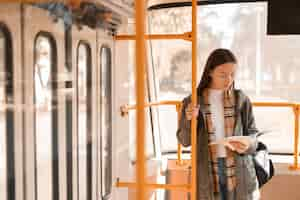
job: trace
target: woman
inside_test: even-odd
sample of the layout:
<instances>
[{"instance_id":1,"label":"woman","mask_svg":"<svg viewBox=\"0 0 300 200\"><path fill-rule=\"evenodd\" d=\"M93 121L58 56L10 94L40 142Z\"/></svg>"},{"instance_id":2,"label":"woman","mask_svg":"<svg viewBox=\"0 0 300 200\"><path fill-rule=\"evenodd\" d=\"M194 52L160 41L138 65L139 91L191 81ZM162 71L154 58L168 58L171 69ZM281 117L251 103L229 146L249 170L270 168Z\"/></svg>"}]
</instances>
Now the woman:
<instances>
[{"instance_id":1,"label":"woman","mask_svg":"<svg viewBox=\"0 0 300 200\"><path fill-rule=\"evenodd\" d=\"M234 89L234 77L236 70L237 61L233 53L226 49L217 49L211 53L207 61L201 80L197 89L198 101L198 106L192 107L191 103L191 96L184 99L181 119L177 133L177 138L182 145L187 146L191 146L191 121L192 117L197 117L197 182L197 200L255 200L259 199L259 189L252 157L257 145L256 136L258 132L255 125L251 103L248 97L242 91ZM230 140L226 143L218 142L232 136L246 136L247 142L243 142L239 140Z\"/></svg>"}]
</instances>

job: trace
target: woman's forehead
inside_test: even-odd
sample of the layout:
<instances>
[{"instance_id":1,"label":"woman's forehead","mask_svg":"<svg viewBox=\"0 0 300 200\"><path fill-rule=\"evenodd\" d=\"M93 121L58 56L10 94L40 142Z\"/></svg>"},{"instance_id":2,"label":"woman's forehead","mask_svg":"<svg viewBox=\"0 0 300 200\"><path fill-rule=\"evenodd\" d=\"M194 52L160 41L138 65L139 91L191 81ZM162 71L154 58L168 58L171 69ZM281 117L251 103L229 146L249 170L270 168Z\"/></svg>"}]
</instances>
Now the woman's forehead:
<instances>
[{"instance_id":1,"label":"woman's forehead","mask_svg":"<svg viewBox=\"0 0 300 200\"><path fill-rule=\"evenodd\" d=\"M215 70L213 71L220 72L231 72L235 71L236 67L236 64L234 63L227 63L219 65L215 68Z\"/></svg>"}]
</instances>

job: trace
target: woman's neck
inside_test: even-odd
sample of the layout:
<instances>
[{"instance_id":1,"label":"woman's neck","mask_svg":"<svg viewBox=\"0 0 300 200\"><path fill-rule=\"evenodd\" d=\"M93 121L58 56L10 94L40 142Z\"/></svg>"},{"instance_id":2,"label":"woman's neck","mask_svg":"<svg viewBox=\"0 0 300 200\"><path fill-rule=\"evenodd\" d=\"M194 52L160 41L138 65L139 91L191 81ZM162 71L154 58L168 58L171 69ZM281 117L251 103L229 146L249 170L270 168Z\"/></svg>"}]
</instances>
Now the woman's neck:
<instances>
[{"instance_id":1,"label":"woman's neck","mask_svg":"<svg viewBox=\"0 0 300 200\"><path fill-rule=\"evenodd\" d=\"M225 91L225 89L223 88L211 86L207 89L216 90L220 90Z\"/></svg>"}]
</instances>

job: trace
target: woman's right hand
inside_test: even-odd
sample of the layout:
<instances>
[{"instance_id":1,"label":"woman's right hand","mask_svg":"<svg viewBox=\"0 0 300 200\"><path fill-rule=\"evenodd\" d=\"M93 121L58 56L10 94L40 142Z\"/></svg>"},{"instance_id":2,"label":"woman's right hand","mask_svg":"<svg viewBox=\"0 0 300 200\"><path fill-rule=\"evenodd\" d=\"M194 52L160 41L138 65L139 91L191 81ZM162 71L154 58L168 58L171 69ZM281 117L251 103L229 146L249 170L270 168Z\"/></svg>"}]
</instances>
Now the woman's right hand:
<instances>
[{"instance_id":1,"label":"woman's right hand","mask_svg":"<svg viewBox=\"0 0 300 200\"><path fill-rule=\"evenodd\" d=\"M199 105L193 106L192 103L190 103L185 110L186 118L187 120L191 120L193 116L194 117L197 118L199 113L200 106Z\"/></svg>"}]
</instances>

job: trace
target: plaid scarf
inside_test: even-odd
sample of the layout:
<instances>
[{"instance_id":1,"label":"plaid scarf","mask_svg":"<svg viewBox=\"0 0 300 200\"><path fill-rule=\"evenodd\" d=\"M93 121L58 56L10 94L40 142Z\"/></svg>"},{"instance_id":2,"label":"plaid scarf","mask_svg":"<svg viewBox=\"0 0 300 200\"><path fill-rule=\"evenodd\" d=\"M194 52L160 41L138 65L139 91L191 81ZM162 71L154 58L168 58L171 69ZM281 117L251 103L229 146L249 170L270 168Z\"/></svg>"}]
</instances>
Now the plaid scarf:
<instances>
[{"instance_id":1,"label":"plaid scarf","mask_svg":"<svg viewBox=\"0 0 300 200\"><path fill-rule=\"evenodd\" d=\"M224 93L224 97L223 101L224 109L224 124L225 138L233 135L234 128L235 122L235 96L233 90L229 90ZM234 153L226 148L226 159L225 157L226 162L227 190L230 191L235 189L236 185L235 166ZM209 143L216 140L215 128L212 122L212 114L210 109L209 98L209 89L203 91L204 103L205 107L206 108L202 109L205 117L205 121L207 129L209 136ZM212 168L212 172L214 180L214 191L219 192L218 164L217 151L216 145L209 146L209 151L211 155Z\"/></svg>"}]
</instances>

